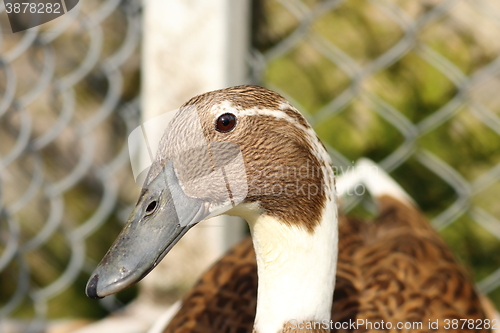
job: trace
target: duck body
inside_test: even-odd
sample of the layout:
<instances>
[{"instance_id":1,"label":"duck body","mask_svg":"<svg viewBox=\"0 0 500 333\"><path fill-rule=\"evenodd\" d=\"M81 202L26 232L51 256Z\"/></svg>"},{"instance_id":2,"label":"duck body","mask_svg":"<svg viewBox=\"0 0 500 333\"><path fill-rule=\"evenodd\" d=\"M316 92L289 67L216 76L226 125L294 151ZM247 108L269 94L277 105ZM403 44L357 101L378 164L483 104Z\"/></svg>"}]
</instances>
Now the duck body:
<instances>
[{"instance_id":1,"label":"duck body","mask_svg":"<svg viewBox=\"0 0 500 333\"><path fill-rule=\"evenodd\" d=\"M302 115L279 94L258 86L238 86L215 91L194 97L182 106L169 124L159 144L158 154L150 169L137 204L125 227L89 280L86 291L90 297L99 298L118 292L143 278L190 228L205 219L222 214L240 216L248 222L252 238L239 244L209 270L186 298L181 308L165 332L253 332L257 333L330 332L412 332L479 331L478 325L455 327L453 320L485 320L477 294L451 253L425 219L411 203L380 191L376 196L380 209L380 217L369 223L337 215L337 194L331 160L325 148Z\"/></svg>"},{"instance_id":2,"label":"duck body","mask_svg":"<svg viewBox=\"0 0 500 333\"><path fill-rule=\"evenodd\" d=\"M320 332L327 326L331 332L489 332L481 324L487 320L477 293L463 268L459 265L449 249L429 225L425 217L414 207L389 196L379 197L380 213L376 219L368 222L345 216L339 217L339 253L331 318L327 323L317 324L316 329L307 330L307 323L290 322L306 329L298 332ZM169 333L197 333L220 332L235 333L252 332L255 315L258 278L254 251L251 239L247 238L238 244L208 270L185 298L181 307L164 332ZM473 328L463 327L461 319L473 320L477 325ZM458 320L460 328L452 328L454 318Z\"/></svg>"}]
</instances>

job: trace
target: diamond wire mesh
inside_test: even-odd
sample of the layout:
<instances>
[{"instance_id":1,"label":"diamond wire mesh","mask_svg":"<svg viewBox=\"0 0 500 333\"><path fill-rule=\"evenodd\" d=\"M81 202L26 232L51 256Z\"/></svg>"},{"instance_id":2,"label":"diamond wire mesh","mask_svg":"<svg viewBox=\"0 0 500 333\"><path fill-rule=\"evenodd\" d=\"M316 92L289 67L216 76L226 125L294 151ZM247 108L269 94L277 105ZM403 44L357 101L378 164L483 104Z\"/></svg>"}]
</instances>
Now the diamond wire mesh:
<instances>
[{"instance_id":1,"label":"diamond wire mesh","mask_svg":"<svg viewBox=\"0 0 500 333\"><path fill-rule=\"evenodd\" d=\"M463 0L409 2L384 0L350 1L339 0L323 1L276 0L261 2L256 11L254 41L255 48L250 58L253 80L280 92L298 105L326 143L336 164L347 170L358 157L367 156L375 160L404 186L432 219L433 224L464 261L472 268L480 290L491 295L500 306L500 211L496 202L500 194L500 100L498 96L500 89L500 7L498 2L486 0L469 1ZM350 203L349 209L360 202L358 198Z\"/></svg>"},{"instance_id":2,"label":"diamond wire mesh","mask_svg":"<svg viewBox=\"0 0 500 333\"><path fill-rule=\"evenodd\" d=\"M281 92L301 108L327 144L336 164L346 168L359 156L368 155L393 174L417 200L461 256L476 269L480 289L487 293L498 293L500 282L500 259L497 255L500 237L500 212L494 203L500 191L499 118L500 46L490 37L500 30L500 9L491 1L427 1L420 4L384 0L358 1L270 1L254 2L254 48L249 58L253 81L262 83ZM112 240L95 231L105 223L120 227L125 203L132 203L134 195L130 178L124 170L127 163L126 136L138 123L138 47L140 36L140 8L132 1L107 0L103 2L90 1L46 28L34 28L23 34L10 35L4 8L0 14L1 33L0 66L0 273L0 318L16 316L42 319L67 313L51 304L58 299L74 305L82 294L83 286L98 257L92 254L101 243L109 244ZM487 256L488 265L473 265L478 256ZM461 150L459 145L475 140L479 142ZM469 249L479 247L478 240L486 245L470 255ZM468 60L457 56L469 49ZM87 311L73 306L79 317ZM422 90L429 90L430 96L418 94ZM475 239L464 237L479 233Z\"/></svg>"},{"instance_id":3,"label":"diamond wire mesh","mask_svg":"<svg viewBox=\"0 0 500 333\"><path fill-rule=\"evenodd\" d=\"M139 71L138 53L141 29L140 5L133 1L108 0L104 1L83 1L69 13L54 21L19 34L12 34L3 4L0 8L0 205L0 283L1 287L0 318L16 317L35 318L29 331L37 331L47 316L68 315L79 316L79 299L83 299L84 281L98 261L90 255L102 240L90 236L106 222L119 221L123 202L127 200L128 174L122 170L129 164L126 138L129 132L139 124L137 75Z\"/></svg>"}]
</instances>

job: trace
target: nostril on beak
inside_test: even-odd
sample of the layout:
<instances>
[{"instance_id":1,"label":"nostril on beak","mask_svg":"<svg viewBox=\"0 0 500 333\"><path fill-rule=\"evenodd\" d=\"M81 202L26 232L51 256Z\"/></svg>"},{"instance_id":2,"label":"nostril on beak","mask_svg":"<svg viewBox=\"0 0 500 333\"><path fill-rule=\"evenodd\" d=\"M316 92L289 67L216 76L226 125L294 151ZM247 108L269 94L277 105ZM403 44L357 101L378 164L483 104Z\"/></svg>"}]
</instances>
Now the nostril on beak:
<instances>
[{"instance_id":1,"label":"nostril on beak","mask_svg":"<svg viewBox=\"0 0 500 333\"><path fill-rule=\"evenodd\" d=\"M99 278L99 274L96 274L91 278L87 284L86 289L86 295L91 298L95 299L99 299L104 297L99 297L97 293L97 286Z\"/></svg>"}]
</instances>

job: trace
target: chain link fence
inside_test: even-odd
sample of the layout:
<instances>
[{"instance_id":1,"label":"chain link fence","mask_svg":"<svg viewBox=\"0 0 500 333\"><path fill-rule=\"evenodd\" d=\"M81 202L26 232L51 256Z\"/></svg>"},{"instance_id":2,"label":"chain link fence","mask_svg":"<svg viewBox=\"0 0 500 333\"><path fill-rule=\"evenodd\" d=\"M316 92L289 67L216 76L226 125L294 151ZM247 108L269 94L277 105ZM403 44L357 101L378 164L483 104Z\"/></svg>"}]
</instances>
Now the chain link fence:
<instances>
[{"instance_id":1,"label":"chain link fence","mask_svg":"<svg viewBox=\"0 0 500 333\"><path fill-rule=\"evenodd\" d=\"M320 1L277 0L260 2L254 10L254 48L251 58L252 78L283 94L303 111L327 146L337 166L347 172L359 156L367 156L376 161L395 178L414 198L458 255L473 270L479 289L493 298L498 306L500 302L500 210L497 203L500 196L500 51L500 2L487 0L461 1L457 0L443 1L431 0L415 2L390 0L344 1L340 0ZM349 210L360 201L350 202Z\"/></svg>"},{"instance_id":2,"label":"chain link fence","mask_svg":"<svg viewBox=\"0 0 500 333\"><path fill-rule=\"evenodd\" d=\"M472 268L479 288L500 304L500 207L497 203L500 190L500 5L494 0L405 1L389 0L345 1L293 0L262 0L252 2L253 29L252 40L253 48L249 55L250 81L264 85L281 93L302 110L327 145L336 164L347 170L358 157L369 156L390 172L416 200L461 259ZM46 318L77 317L99 317L116 307L116 298L106 298L101 309L85 298L83 291L88 276L121 227L138 192L130 173L126 141L128 133L140 123L139 98L141 4L132 0L81 1L76 8L57 20L19 34L11 34L4 8L0 10L0 318L28 319L30 331L40 331Z\"/></svg>"},{"instance_id":3,"label":"chain link fence","mask_svg":"<svg viewBox=\"0 0 500 333\"><path fill-rule=\"evenodd\" d=\"M105 223L119 229L123 210L133 199L126 194L133 184L125 167L129 165L126 137L139 123L138 99L139 47L141 32L141 10L139 2L110 0L106 1L84 1L70 12L59 19L21 33L12 34L3 3L0 10L0 284L0 320L11 317L34 319L26 331L41 331L46 317L84 316L93 314L90 306L83 306L85 281L99 258L91 255L101 243L110 244L112 236L107 239L93 233Z\"/></svg>"}]
</instances>

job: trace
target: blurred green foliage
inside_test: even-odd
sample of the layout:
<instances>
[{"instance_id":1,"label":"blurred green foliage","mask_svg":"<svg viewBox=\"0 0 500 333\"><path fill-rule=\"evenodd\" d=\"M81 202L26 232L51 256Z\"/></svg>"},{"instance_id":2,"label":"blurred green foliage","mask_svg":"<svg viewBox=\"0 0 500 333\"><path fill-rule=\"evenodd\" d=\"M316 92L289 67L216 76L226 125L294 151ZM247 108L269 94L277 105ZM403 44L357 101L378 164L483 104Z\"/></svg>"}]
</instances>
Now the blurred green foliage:
<instances>
[{"instance_id":1,"label":"blurred green foliage","mask_svg":"<svg viewBox=\"0 0 500 333\"><path fill-rule=\"evenodd\" d=\"M404 39L407 33L378 1L344 1L331 11L319 10L327 1L313 0L300 2L303 7L281 1L256 1L253 29L254 45L269 61L260 83L276 90L295 101L298 107L313 123L318 134L324 141L352 162L363 156L380 162L397 149L405 140L404 133L378 114L366 100L365 95L374 95L388 104L418 128L430 117L454 99L461 96L462 81L472 76L500 55L499 45L489 45L486 36L481 37L481 29L488 25L486 18L476 13L477 19L468 27L462 16L473 17L474 8L465 5L451 8L443 15L421 27L413 34L407 51L386 66L372 72L369 67ZM483 86L468 88L464 101L450 118L429 131L420 132L414 142L415 152L425 150L440 158L469 183L475 180L500 162L500 136L475 116L473 103L477 100L498 116L500 109L498 93L488 94L487 90L500 92L498 76L493 75ZM471 272L476 281L481 281L500 267L500 241L474 221L466 212L441 231L441 235ZM390 173L417 202L431 220L456 201L457 195L450 185L412 155ZM500 186L499 182L472 196L469 204L477 205L495 217L500 218L499 204ZM435 10L431 2L390 1L398 5L400 18L418 20ZM346 105L336 109L331 108L332 100L353 88L354 96ZM303 33L300 41L279 54L275 53L281 42L298 33ZM350 72L350 62L365 76L359 81ZM500 287L489 295L500 309ZM429 61L431 57L444 59L444 67ZM328 53L318 46L318 39L326 42ZM318 13L308 26L307 13ZM339 60L338 54L345 56L349 61ZM295 13L303 13L303 17L297 17ZM500 33L498 25L495 32Z\"/></svg>"}]
</instances>

